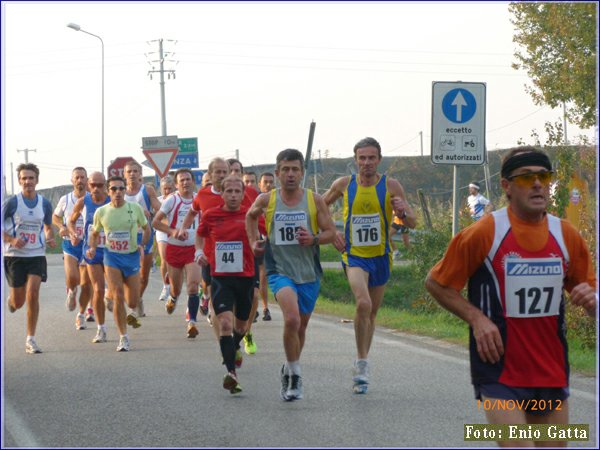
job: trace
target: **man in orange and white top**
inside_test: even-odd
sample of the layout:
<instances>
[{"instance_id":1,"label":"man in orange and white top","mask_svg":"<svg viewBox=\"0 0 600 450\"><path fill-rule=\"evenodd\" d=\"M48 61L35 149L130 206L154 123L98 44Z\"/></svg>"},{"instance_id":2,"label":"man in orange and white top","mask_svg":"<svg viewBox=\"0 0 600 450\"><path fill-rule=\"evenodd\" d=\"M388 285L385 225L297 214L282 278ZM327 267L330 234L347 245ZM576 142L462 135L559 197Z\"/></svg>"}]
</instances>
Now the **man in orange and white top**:
<instances>
[{"instance_id":1,"label":"man in orange and white top","mask_svg":"<svg viewBox=\"0 0 600 450\"><path fill-rule=\"evenodd\" d=\"M506 399L525 404L524 408L486 410L488 422L495 424L568 424L569 369L565 317L565 290L570 293L570 301L575 305L583 307L590 316L596 316L597 302L595 271L587 245L576 229L567 222L547 213L552 168L548 155L531 147L519 147L509 151L502 164L501 184L510 206L486 215L453 238L444 257L430 272L426 281L426 288L442 306L468 323L470 327L470 347L471 375L476 398L480 400ZM542 410L531 406L543 401L549 408ZM461 291L468 281L468 299L462 296ZM515 445L515 441L500 441L499 445ZM566 442L551 442L557 446Z\"/></svg>"},{"instance_id":2,"label":"man in orange and white top","mask_svg":"<svg viewBox=\"0 0 600 450\"><path fill-rule=\"evenodd\" d=\"M175 184L177 191L164 200L152 223L154 228L167 234L168 238L166 250L166 257L170 286L170 294L165 305L167 313L172 314L176 307L178 298L182 290L183 280L185 272L188 300L188 313L187 338L194 338L198 335L197 320L197 314L200 306L199 291L199 286L201 278L201 269L194 261L195 247L195 234L198 227L198 216L195 216L190 226L184 229L182 233L177 233L192 206L195 185L194 176L190 168L181 168L175 172Z\"/></svg>"}]
</instances>

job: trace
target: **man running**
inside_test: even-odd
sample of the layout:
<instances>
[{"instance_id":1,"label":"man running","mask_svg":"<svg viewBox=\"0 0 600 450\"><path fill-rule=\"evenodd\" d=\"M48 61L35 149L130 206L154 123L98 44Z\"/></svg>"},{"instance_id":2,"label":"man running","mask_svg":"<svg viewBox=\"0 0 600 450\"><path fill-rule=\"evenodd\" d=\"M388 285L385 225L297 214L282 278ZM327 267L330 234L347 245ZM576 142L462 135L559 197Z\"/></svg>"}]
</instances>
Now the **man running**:
<instances>
[{"instance_id":1,"label":"man running","mask_svg":"<svg viewBox=\"0 0 600 450\"><path fill-rule=\"evenodd\" d=\"M88 178L86 169L82 167L77 167L72 170L71 180L73 187L73 191L61 196L53 214L53 224L58 228L62 243L64 266L66 278L67 294L66 305L69 312L76 309L78 286L81 286L79 301L79 311L76 316L75 325L76 329L81 330L86 329L86 313L91 296L92 290L83 260L83 243L82 239L84 232L82 216L72 231L68 230L68 221L76 202L85 196Z\"/></svg>"},{"instance_id":2,"label":"man running","mask_svg":"<svg viewBox=\"0 0 600 450\"><path fill-rule=\"evenodd\" d=\"M90 259L94 259L100 240L100 232L104 231L106 238L106 246L104 250L104 264L110 292L113 296L114 306L113 311L116 324L120 334L120 339L116 351L123 352L129 351L129 340L127 332L127 323L135 328L139 325L136 318L130 315L126 317L125 302L132 309L136 308L140 297L140 253L147 244L150 238L150 229L143 210L138 204L125 201L125 180L118 176L108 178L108 187L110 198L110 203L97 209L94 215L91 243L87 255ZM143 230L142 239L140 243L141 247L138 246L137 238L139 227Z\"/></svg>"},{"instance_id":3,"label":"man running","mask_svg":"<svg viewBox=\"0 0 600 450\"><path fill-rule=\"evenodd\" d=\"M168 266L168 272L170 284L170 294L167 300L166 307L167 313L171 314L175 309L178 298L181 292L185 273L188 300L187 337L194 338L198 335L197 316L200 304L199 293L199 285L201 277L201 271L194 258L195 252L195 234L198 227L198 216L184 232L179 234L179 229L191 206L194 198L194 176L191 169L181 168L175 174L175 180L177 191L164 200L153 221L153 227L167 234L168 238L165 255Z\"/></svg>"},{"instance_id":4,"label":"man running","mask_svg":"<svg viewBox=\"0 0 600 450\"><path fill-rule=\"evenodd\" d=\"M242 179L234 175L229 175L223 181L223 206L209 209L203 213L196 237L196 260L204 266L210 264L211 270L212 301L220 332L219 342L223 360L227 370L223 380L223 387L233 394L239 393L242 389L239 383L236 371L242 365L242 357L239 349L240 343L248 328L254 287L254 277L255 273L254 258L248 239L245 226L247 208L241 206L245 188ZM209 262L204 252L206 248L204 240L209 236L214 244Z\"/></svg>"},{"instance_id":5,"label":"man running","mask_svg":"<svg viewBox=\"0 0 600 450\"><path fill-rule=\"evenodd\" d=\"M259 267L259 289L262 301L263 309L263 314L262 321L271 321L272 319L270 311L268 307L268 284L263 256L258 258L260 262ZM265 172L261 174L258 185L260 193L269 193L275 186L275 179L273 174L269 172Z\"/></svg>"},{"instance_id":6,"label":"man running","mask_svg":"<svg viewBox=\"0 0 600 450\"><path fill-rule=\"evenodd\" d=\"M344 212L344 235L339 234L334 244L338 250L343 251L342 260L349 284L356 301L356 310L354 322L357 357L354 364L353 385L353 392L360 394L366 393L369 381L368 353L370 349L375 328L375 319L382 302L385 288L391 272L392 258L389 233L394 214L401 218L407 227L414 228L417 223L413 212L406 200L403 188L398 181L379 173L377 169L382 159L380 144L375 139L368 137L358 142L354 147L355 161L358 167L358 174L338 178L323 197L326 204L330 205L343 196Z\"/></svg>"},{"instance_id":7,"label":"man running","mask_svg":"<svg viewBox=\"0 0 600 450\"><path fill-rule=\"evenodd\" d=\"M160 209L161 204L158 200L156 192L153 186L144 184L142 176L142 166L134 160L126 162L124 169L125 178L127 181L127 190L125 194L125 201L139 204L143 210L147 220L151 222L152 214ZM150 237L144 248L143 253L140 258L140 262L141 268L140 272L141 276L140 297L137 308L137 317L145 317L143 295L148 284L150 271L152 266L152 249L154 237L154 231L150 227ZM141 241L141 231L137 238L139 244Z\"/></svg>"},{"instance_id":8,"label":"man running","mask_svg":"<svg viewBox=\"0 0 600 450\"><path fill-rule=\"evenodd\" d=\"M97 333L91 342L96 343L104 343L107 339L105 320L105 310L113 311L113 301L106 298L105 306L105 279L103 259L106 240L104 232L100 230L99 237L94 257L90 257L90 247L92 236L93 219L96 210L110 202L106 189L106 183L105 176L100 172L93 172L89 177L88 182L89 192L77 201L68 222L69 231L73 234L81 218L83 218L84 235L83 240L83 257L85 261L88 275L93 287L93 307L96 312Z\"/></svg>"},{"instance_id":9,"label":"man running","mask_svg":"<svg viewBox=\"0 0 600 450\"><path fill-rule=\"evenodd\" d=\"M503 160L501 170L501 185L508 200L508 207L486 215L454 236L443 258L431 269L425 284L432 296L445 308L469 324L471 376L475 397L480 400L489 400L494 404L508 401L523 407L486 409L487 420L494 424L569 424L569 364L565 318L566 298L563 291L569 292L571 304L584 308L588 315L595 318L598 300L594 264L584 239L569 222L547 213L553 170L547 154L532 147L518 147L510 150ZM532 442L535 446L566 446L567 442ZM499 446L515 446L515 441L498 441ZM467 299L460 294L468 281ZM531 442L519 442L519 446L530 446Z\"/></svg>"},{"instance_id":10,"label":"man running","mask_svg":"<svg viewBox=\"0 0 600 450\"><path fill-rule=\"evenodd\" d=\"M163 287L158 301L167 301L170 294L170 287L168 275L168 265L166 259L166 250L168 238L167 234L157 229L156 232L156 242L157 250L161 260L160 266L160 270ZM170 194L176 191L175 184L172 175L167 175L160 180L160 188L162 196L157 197L162 206L162 204Z\"/></svg>"},{"instance_id":11,"label":"man running","mask_svg":"<svg viewBox=\"0 0 600 450\"><path fill-rule=\"evenodd\" d=\"M280 393L282 400L289 401L303 398L303 388L300 365L300 357L305 341L306 330L318 296L322 271L319 259L318 245L333 242L336 230L326 205L322 198L310 190L301 188L304 172L304 156L296 149L286 149L278 154L276 161L276 174L280 181L281 188L259 196L248 212L246 222L249 242L255 255L264 254L269 285L282 311L284 320L283 343L286 356L286 361L281 370L281 389ZM266 242L259 238L258 220L264 213L266 218L267 238Z\"/></svg>"},{"instance_id":12,"label":"man running","mask_svg":"<svg viewBox=\"0 0 600 450\"><path fill-rule=\"evenodd\" d=\"M36 354L42 352L35 340L35 335L39 314L39 296L41 283L47 281L47 263L45 255L46 244L52 248L56 247L52 225L52 207L49 201L36 192L36 187L39 181L39 169L35 164L25 163L18 166L16 170L21 192L14 196L10 197L2 207L3 213L2 231L4 244L4 272L10 288L10 295L8 305L9 311L13 313L27 303L27 333L25 349L28 354Z\"/></svg>"}]
</instances>

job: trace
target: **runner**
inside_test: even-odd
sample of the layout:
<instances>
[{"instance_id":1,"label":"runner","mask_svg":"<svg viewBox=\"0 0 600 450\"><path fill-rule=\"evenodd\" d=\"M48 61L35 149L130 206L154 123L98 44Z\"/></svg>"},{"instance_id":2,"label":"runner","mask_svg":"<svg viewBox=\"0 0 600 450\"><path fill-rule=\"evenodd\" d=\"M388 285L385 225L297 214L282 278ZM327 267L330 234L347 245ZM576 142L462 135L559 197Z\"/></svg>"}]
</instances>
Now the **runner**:
<instances>
[{"instance_id":1,"label":"runner","mask_svg":"<svg viewBox=\"0 0 600 450\"><path fill-rule=\"evenodd\" d=\"M118 176L108 178L108 187L110 198L110 203L97 209L94 215L90 248L86 253L90 259L94 259L100 240L100 232L104 231L106 238L106 246L104 250L104 263L109 289L113 296L114 304L113 313L120 335L119 344L116 349L120 352L129 351L129 340L127 332L127 323L135 328L139 326L137 319L131 315L126 317L125 302L132 309L136 308L140 297L140 255L142 248L146 247L150 237L150 229L143 210L138 204L125 201L125 180ZM139 227L143 229L141 248L136 241Z\"/></svg>"},{"instance_id":2,"label":"runner","mask_svg":"<svg viewBox=\"0 0 600 450\"><path fill-rule=\"evenodd\" d=\"M249 242L255 255L265 254L265 261L269 285L282 310L284 321L283 343L286 356L286 361L281 370L281 398L286 401L304 398L300 366L300 356L304 345L307 326L318 296L322 271L319 259L318 245L333 242L336 230L326 205L321 197L309 190L300 187L304 173L304 159L302 153L294 149L286 149L278 154L276 162L276 174L280 181L281 188L259 196L248 212L246 222ZM258 219L265 213L268 240L259 239Z\"/></svg>"},{"instance_id":3,"label":"runner","mask_svg":"<svg viewBox=\"0 0 600 450\"><path fill-rule=\"evenodd\" d=\"M262 321L271 321L272 319L270 311L268 307L268 284L264 261L264 256L258 257L260 262L259 267L259 289L262 301L263 309L263 314ZM261 174L258 185L260 193L266 193L271 191L275 185L275 179L273 174L269 172L265 172Z\"/></svg>"},{"instance_id":4,"label":"runner","mask_svg":"<svg viewBox=\"0 0 600 450\"><path fill-rule=\"evenodd\" d=\"M89 192L77 201L68 222L68 227L71 234L75 233L77 225L82 217L84 230L83 243L83 257L85 261L88 275L93 287L93 305L96 315L98 331L92 342L96 343L104 343L107 339L105 320L105 310L113 311L113 301L109 299L110 295L105 298L105 278L103 261L106 238L102 230L99 234L99 239L94 257L90 257L90 247L94 213L100 207L110 202L106 189L106 181L104 175L99 172L93 172L89 177L88 182Z\"/></svg>"},{"instance_id":5,"label":"runner","mask_svg":"<svg viewBox=\"0 0 600 450\"><path fill-rule=\"evenodd\" d=\"M469 324L471 376L476 398L494 403L510 400L525 407L486 409L487 421L494 424L569 424L569 364L566 331L564 290L569 291L571 303L584 308L589 316L596 318L598 300L594 265L585 241L569 222L547 213L552 175L552 165L547 155L533 147L519 147L510 150L502 162L501 185L508 200L508 207L486 215L456 235L451 241L443 259L434 266L426 280L426 288L442 306ZM536 442L535 446L566 446L566 441ZM499 446L515 446L515 441L498 441ZM460 293L468 280L468 300ZM532 442L519 442L519 446L529 446ZM534 407L543 403L545 408Z\"/></svg>"},{"instance_id":6,"label":"runner","mask_svg":"<svg viewBox=\"0 0 600 450\"><path fill-rule=\"evenodd\" d=\"M233 395L242 391L236 371L243 364L240 349L240 342L248 329L254 285L254 257L248 241L245 225L246 208L240 206L244 195L244 183L237 175L229 175L223 181L223 206L206 210L203 214L196 237L196 260L203 266L211 265L212 300L220 332L219 341L224 363L227 370L223 380L223 387ZM205 240L208 236L214 244L209 261L204 253L206 249Z\"/></svg>"},{"instance_id":7,"label":"runner","mask_svg":"<svg viewBox=\"0 0 600 450\"><path fill-rule=\"evenodd\" d=\"M221 196L222 182L227 175L229 171L228 163L222 158L214 158L208 165L208 174L212 184L208 185L199 191L194 198L192 205L176 235L177 239L185 239L187 232L196 217L201 211L205 211L213 207L218 207L222 205L223 201ZM213 316L210 303L211 283L210 266L202 266L202 278L205 284L205 287L201 304L201 309L208 311L207 320L213 327L216 338L220 339L220 333L218 327L218 322L212 323L211 317ZM204 241L207 248L205 252L209 261L211 249L214 247L209 238Z\"/></svg>"},{"instance_id":8,"label":"runner","mask_svg":"<svg viewBox=\"0 0 600 450\"><path fill-rule=\"evenodd\" d=\"M86 328L86 315L92 292L92 287L83 260L83 217L79 221L71 234L68 228L68 221L76 202L85 196L88 178L86 169L82 167L77 167L72 170L71 180L73 191L61 196L52 216L53 223L59 230L59 234L62 239L63 256L66 279L67 293L66 306L69 311L74 311L76 307L78 286L81 286L79 301L79 311L76 316L75 325L76 329L81 330Z\"/></svg>"},{"instance_id":9,"label":"runner","mask_svg":"<svg viewBox=\"0 0 600 450\"><path fill-rule=\"evenodd\" d=\"M124 200L128 202L138 203L141 206L148 221L150 223L152 218L152 214L160 209L161 204L158 200L154 186L143 184L142 171L142 166L134 160L126 162L124 172L127 183L127 189ZM150 271L152 266L152 249L154 237L154 231L150 227L150 239L145 246L143 254L140 258L141 271L140 269L141 278L140 297L136 312L131 311L131 315L139 317L145 317L143 295L148 284ZM138 235L138 243L141 243L141 231Z\"/></svg>"},{"instance_id":10,"label":"runner","mask_svg":"<svg viewBox=\"0 0 600 450\"><path fill-rule=\"evenodd\" d=\"M358 167L358 174L339 178L332 185L323 198L328 206L343 196L344 212L344 234L338 234L334 244L338 250L343 251L342 260L349 284L356 300L356 310L354 322L357 356L353 371L353 393L366 394L369 382L368 354L370 349L375 328L375 319L382 302L386 284L390 275L392 260L389 232L394 214L402 219L406 227L414 228L416 224L415 215L405 199L404 190L398 181L381 174L377 170L382 158L380 145L374 138L365 138L354 146L355 161Z\"/></svg>"},{"instance_id":11,"label":"runner","mask_svg":"<svg viewBox=\"0 0 600 450\"><path fill-rule=\"evenodd\" d=\"M156 232L156 246L161 259L160 267L161 277L163 283L163 287L158 301L166 301L170 294L170 287L168 275L168 267L166 259L166 251L168 236L167 234L157 229ZM161 205L170 194L176 191L175 184L172 175L167 175L161 179L160 183L161 195L158 199Z\"/></svg>"},{"instance_id":12,"label":"runner","mask_svg":"<svg viewBox=\"0 0 600 450\"><path fill-rule=\"evenodd\" d=\"M16 170L21 192L8 198L2 208L3 212L3 219L2 230L4 245L4 271L10 290L8 305L9 311L13 313L27 303L27 334L25 347L26 353L35 354L43 352L35 341L35 335L39 314L39 296L41 283L47 281L47 263L45 255L46 243L51 249L55 247L54 233L52 227L52 206L49 201L36 192L36 187L39 181L39 169L35 164L25 163L18 166Z\"/></svg>"},{"instance_id":13,"label":"runner","mask_svg":"<svg viewBox=\"0 0 600 450\"><path fill-rule=\"evenodd\" d=\"M184 274L185 274L188 298L187 324L187 338L194 338L198 335L197 320L197 315L200 304L198 289L201 277L201 271L194 258L195 250L195 233L198 227L198 216L186 230L186 233L179 233L179 229L192 204L194 197L194 176L191 169L181 168L175 174L175 179L177 191L165 199L160 209L153 220L153 227L167 234L168 238L165 255L168 266L168 271L170 283L170 294L165 306L168 314L172 314L175 309L177 301L182 289Z\"/></svg>"}]
</instances>

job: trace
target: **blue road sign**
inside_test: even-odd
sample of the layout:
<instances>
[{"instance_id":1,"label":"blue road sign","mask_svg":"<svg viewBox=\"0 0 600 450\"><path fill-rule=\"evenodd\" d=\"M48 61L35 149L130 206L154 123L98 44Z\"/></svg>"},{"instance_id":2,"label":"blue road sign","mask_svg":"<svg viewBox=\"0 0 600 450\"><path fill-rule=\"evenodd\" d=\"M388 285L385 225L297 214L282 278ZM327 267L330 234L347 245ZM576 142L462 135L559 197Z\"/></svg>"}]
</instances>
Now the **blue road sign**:
<instances>
[{"instance_id":1,"label":"blue road sign","mask_svg":"<svg viewBox=\"0 0 600 450\"><path fill-rule=\"evenodd\" d=\"M477 103L472 93L465 89L460 88L451 90L443 97L442 106L442 110L445 117L452 122L457 123L464 123L469 121L475 114L477 110Z\"/></svg>"},{"instance_id":2,"label":"blue road sign","mask_svg":"<svg viewBox=\"0 0 600 450\"><path fill-rule=\"evenodd\" d=\"M171 169L186 168L194 168L198 167L199 163L198 153L192 154L194 153L178 153L172 165L171 164Z\"/></svg>"}]
</instances>

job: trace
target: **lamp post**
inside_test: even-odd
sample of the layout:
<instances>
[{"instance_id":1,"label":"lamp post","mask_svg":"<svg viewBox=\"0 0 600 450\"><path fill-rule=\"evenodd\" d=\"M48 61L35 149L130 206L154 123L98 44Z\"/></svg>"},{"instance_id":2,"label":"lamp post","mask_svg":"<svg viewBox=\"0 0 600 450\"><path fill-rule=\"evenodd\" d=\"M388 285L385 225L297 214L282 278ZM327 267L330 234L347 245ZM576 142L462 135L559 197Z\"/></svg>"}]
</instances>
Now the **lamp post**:
<instances>
[{"instance_id":1,"label":"lamp post","mask_svg":"<svg viewBox=\"0 0 600 450\"><path fill-rule=\"evenodd\" d=\"M104 44L102 38L99 36L89 32L82 29L80 25L74 23L70 23L66 26L76 31L80 31L86 34L90 35L99 39L101 43L102 57L102 74L101 81L102 85L101 90L101 108L102 112L101 121L101 172L104 173Z\"/></svg>"}]
</instances>

